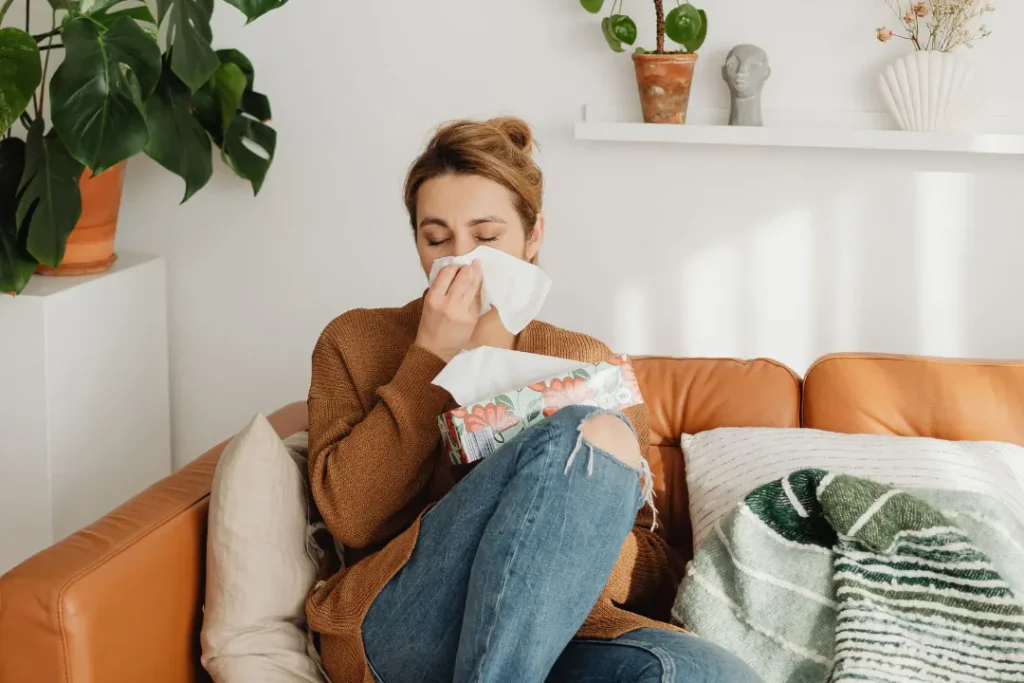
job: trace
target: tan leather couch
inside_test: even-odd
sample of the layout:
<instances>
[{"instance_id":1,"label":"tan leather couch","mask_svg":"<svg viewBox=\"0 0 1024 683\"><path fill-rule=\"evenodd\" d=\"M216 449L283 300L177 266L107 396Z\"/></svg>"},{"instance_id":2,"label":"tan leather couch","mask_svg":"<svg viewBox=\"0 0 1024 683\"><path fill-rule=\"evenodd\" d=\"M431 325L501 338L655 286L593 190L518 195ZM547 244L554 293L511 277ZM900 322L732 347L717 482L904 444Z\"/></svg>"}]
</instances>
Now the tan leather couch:
<instances>
[{"instance_id":1,"label":"tan leather couch","mask_svg":"<svg viewBox=\"0 0 1024 683\"><path fill-rule=\"evenodd\" d=\"M202 615L205 526L209 488L223 444L88 527L24 562L0 579L0 683L183 683L208 680L199 663L198 633ZM992 439L1024 444L1024 363L976 362L870 355L844 355L824 357L811 368L803 381L782 364L768 360L638 358L637 372L652 415L652 456L665 535L685 559L690 553L686 485L678 435L724 426L810 427L841 432L882 433L950 439ZM283 436L306 429L305 407L300 402L277 412L271 421Z\"/></svg>"}]
</instances>

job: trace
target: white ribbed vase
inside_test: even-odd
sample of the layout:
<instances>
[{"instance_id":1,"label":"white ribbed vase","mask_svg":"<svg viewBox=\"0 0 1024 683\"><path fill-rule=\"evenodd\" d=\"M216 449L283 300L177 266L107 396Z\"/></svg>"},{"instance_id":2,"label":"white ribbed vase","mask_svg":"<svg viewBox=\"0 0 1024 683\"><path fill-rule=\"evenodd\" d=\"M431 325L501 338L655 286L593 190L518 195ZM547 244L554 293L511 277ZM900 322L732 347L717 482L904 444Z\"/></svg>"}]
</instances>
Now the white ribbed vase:
<instances>
[{"instance_id":1,"label":"white ribbed vase","mask_svg":"<svg viewBox=\"0 0 1024 683\"><path fill-rule=\"evenodd\" d=\"M962 54L934 51L916 51L903 56L884 68L880 78L880 86L884 100L901 129L911 131L951 130L965 124L973 105L970 89L973 84L973 68L968 58Z\"/></svg>"}]
</instances>

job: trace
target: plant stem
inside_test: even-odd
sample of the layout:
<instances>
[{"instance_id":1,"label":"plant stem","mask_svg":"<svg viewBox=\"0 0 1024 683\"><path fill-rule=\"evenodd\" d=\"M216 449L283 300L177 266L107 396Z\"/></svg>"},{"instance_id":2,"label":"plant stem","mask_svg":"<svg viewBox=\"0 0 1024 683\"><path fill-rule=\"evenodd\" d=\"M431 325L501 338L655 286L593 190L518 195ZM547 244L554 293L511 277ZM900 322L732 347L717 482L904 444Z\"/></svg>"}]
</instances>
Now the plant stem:
<instances>
[{"instance_id":1,"label":"plant stem","mask_svg":"<svg viewBox=\"0 0 1024 683\"><path fill-rule=\"evenodd\" d=\"M30 34L31 3L31 0L25 0L25 32ZM38 97L36 92L33 92L32 99L34 111L37 118L41 115L40 110Z\"/></svg>"},{"instance_id":2,"label":"plant stem","mask_svg":"<svg viewBox=\"0 0 1024 683\"><path fill-rule=\"evenodd\" d=\"M61 32L59 28L54 28L54 29L45 33L34 35L32 37L37 43L48 38L57 35Z\"/></svg>"},{"instance_id":3,"label":"plant stem","mask_svg":"<svg viewBox=\"0 0 1024 683\"><path fill-rule=\"evenodd\" d=\"M63 49L64 47L63 43L58 43L56 44L48 44L44 46L40 46L39 49L42 52L44 52L56 49ZM45 67L44 69L44 75L45 73Z\"/></svg>"},{"instance_id":4,"label":"plant stem","mask_svg":"<svg viewBox=\"0 0 1024 683\"><path fill-rule=\"evenodd\" d=\"M919 42L920 30L920 17L915 10L914 12L915 16L914 35L914 42L915 46L918 50L922 49ZM914 10L913 4L911 9Z\"/></svg>"},{"instance_id":5,"label":"plant stem","mask_svg":"<svg viewBox=\"0 0 1024 683\"><path fill-rule=\"evenodd\" d=\"M51 11L51 21L53 28L50 32L47 45L43 48L46 52L42 73L40 103L41 101L41 110L45 109L45 103L47 83L47 78L51 51L56 48L64 48L63 42L54 46L53 39L56 29L56 8Z\"/></svg>"},{"instance_id":6,"label":"plant stem","mask_svg":"<svg viewBox=\"0 0 1024 683\"><path fill-rule=\"evenodd\" d=\"M663 0L654 0L656 14L657 54L664 54L665 38L665 17L663 4Z\"/></svg>"}]
</instances>

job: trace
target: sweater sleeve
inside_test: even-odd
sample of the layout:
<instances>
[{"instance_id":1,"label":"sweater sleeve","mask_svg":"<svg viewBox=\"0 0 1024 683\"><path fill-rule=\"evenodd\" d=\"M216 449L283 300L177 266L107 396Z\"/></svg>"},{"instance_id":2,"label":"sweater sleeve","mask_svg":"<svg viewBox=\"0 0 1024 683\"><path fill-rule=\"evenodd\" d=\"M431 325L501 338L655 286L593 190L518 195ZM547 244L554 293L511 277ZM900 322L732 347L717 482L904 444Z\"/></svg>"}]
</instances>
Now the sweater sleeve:
<instances>
[{"instance_id":1,"label":"sweater sleeve","mask_svg":"<svg viewBox=\"0 0 1024 683\"><path fill-rule=\"evenodd\" d=\"M680 579L668 545L662 537L651 530L654 517L652 510L646 505L639 512L632 532L626 539L607 586L606 597L629 611L660 621L668 621L675 592ZM648 412L646 405L639 405L625 411L638 435L642 454L646 457L649 448L650 436Z\"/></svg>"},{"instance_id":2,"label":"sweater sleeve","mask_svg":"<svg viewBox=\"0 0 1024 683\"><path fill-rule=\"evenodd\" d=\"M387 541L394 530L393 518L426 487L433 465L431 458L440 437L436 421L450 400L449 393L430 382L444 366L444 362L419 346L410 347L393 378L377 392L379 400L368 412L363 405L337 339L325 330L313 354L312 377L308 403L310 452L309 465L312 494L329 530L344 546L359 549Z\"/></svg>"}]
</instances>

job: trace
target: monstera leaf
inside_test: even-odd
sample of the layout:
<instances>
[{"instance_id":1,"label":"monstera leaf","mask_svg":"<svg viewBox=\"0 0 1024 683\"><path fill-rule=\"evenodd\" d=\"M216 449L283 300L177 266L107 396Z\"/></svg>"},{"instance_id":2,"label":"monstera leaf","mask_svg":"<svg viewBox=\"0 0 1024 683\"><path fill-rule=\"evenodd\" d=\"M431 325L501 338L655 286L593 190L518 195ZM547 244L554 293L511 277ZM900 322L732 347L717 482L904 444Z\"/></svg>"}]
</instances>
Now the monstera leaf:
<instances>
[{"instance_id":1,"label":"monstera leaf","mask_svg":"<svg viewBox=\"0 0 1024 683\"><path fill-rule=\"evenodd\" d=\"M24 171L19 190L20 198L15 219L23 232L27 229L26 246L29 254L39 262L55 268L63 259L67 238L81 215L81 202L79 183L83 170L83 165L70 155L54 131L43 135L43 120L37 118L28 133Z\"/></svg>"},{"instance_id":2,"label":"monstera leaf","mask_svg":"<svg viewBox=\"0 0 1024 683\"><path fill-rule=\"evenodd\" d=\"M16 217L17 193L25 162L25 142L16 138L10 138L0 141L0 293L21 292L34 272L36 262L19 243L18 225Z\"/></svg>"},{"instance_id":3,"label":"monstera leaf","mask_svg":"<svg viewBox=\"0 0 1024 683\"><path fill-rule=\"evenodd\" d=\"M222 146L224 135L234 117L247 99L257 94L252 91L254 72L251 62L238 50L221 50L216 53L221 63L214 75L193 97L194 113L197 119L218 146ZM261 120L267 120L269 116L254 115Z\"/></svg>"},{"instance_id":4,"label":"monstera leaf","mask_svg":"<svg viewBox=\"0 0 1024 683\"><path fill-rule=\"evenodd\" d=\"M68 21L62 32L66 53L65 59L54 75L50 88L53 105L53 123L63 142L74 157L89 167L97 174L143 150L148 140L148 132L140 101L152 93L160 77L161 56L158 45L131 19L122 16L106 30L88 18L80 17Z\"/></svg>"},{"instance_id":5,"label":"monstera leaf","mask_svg":"<svg viewBox=\"0 0 1024 683\"><path fill-rule=\"evenodd\" d=\"M16 28L10 27L0 29L0 132L7 130L20 116L25 110L42 78L42 71L39 50L34 39L28 33Z\"/></svg>"},{"instance_id":6,"label":"monstera leaf","mask_svg":"<svg viewBox=\"0 0 1024 683\"><path fill-rule=\"evenodd\" d=\"M91 15L103 12L113 6L129 1L130 0L77 0L79 7L79 11Z\"/></svg>"},{"instance_id":7,"label":"monstera leaf","mask_svg":"<svg viewBox=\"0 0 1024 683\"><path fill-rule=\"evenodd\" d=\"M168 64L166 65L155 92L146 100L145 111L150 133L150 138L145 150L146 154L170 171L181 177L185 181L186 187L182 202L186 201L209 181L212 174L212 148L209 137L204 129L192 114L192 94L173 72Z\"/></svg>"},{"instance_id":8,"label":"monstera leaf","mask_svg":"<svg viewBox=\"0 0 1024 683\"><path fill-rule=\"evenodd\" d=\"M265 123L271 118L270 104L265 96L253 90L255 76L252 64L245 55L236 50L221 50L217 54L221 64L213 78L200 89L194 99L196 117L221 149L223 160L241 177L250 181L255 195L259 192L272 162L276 147L276 132ZM238 74L244 76L245 82L239 81ZM240 93L239 85L245 85Z\"/></svg>"},{"instance_id":9,"label":"monstera leaf","mask_svg":"<svg viewBox=\"0 0 1024 683\"><path fill-rule=\"evenodd\" d=\"M276 147L276 131L265 124L243 113L235 117L225 134L222 150L222 157L238 176L249 181L252 187L254 195L258 195L273 160Z\"/></svg>"},{"instance_id":10,"label":"monstera leaf","mask_svg":"<svg viewBox=\"0 0 1024 683\"><path fill-rule=\"evenodd\" d=\"M212 34L210 23L213 11L213 0L156 0L159 23L168 22L167 42L171 57L171 68L181 81L194 92L207 82L221 64L211 46Z\"/></svg>"},{"instance_id":11,"label":"monstera leaf","mask_svg":"<svg viewBox=\"0 0 1024 683\"><path fill-rule=\"evenodd\" d=\"M218 69L208 83L204 85L197 94L196 116L200 118L204 127L218 143L222 144L223 136L241 107L248 84L247 76L236 63L224 62Z\"/></svg>"},{"instance_id":12,"label":"monstera leaf","mask_svg":"<svg viewBox=\"0 0 1024 683\"><path fill-rule=\"evenodd\" d=\"M93 12L89 15L92 20L108 28L116 21L121 18L128 18L143 24L142 29L156 41L157 37L157 24L156 19L146 4L108 11L108 8Z\"/></svg>"},{"instance_id":13,"label":"monstera leaf","mask_svg":"<svg viewBox=\"0 0 1024 683\"><path fill-rule=\"evenodd\" d=\"M269 101L265 95L254 91L254 69L250 60L240 51L231 49L217 51L218 58L224 63L228 63L236 65L246 77L247 82L242 99L242 109L252 116L263 122L269 121L272 115Z\"/></svg>"},{"instance_id":14,"label":"monstera leaf","mask_svg":"<svg viewBox=\"0 0 1024 683\"><path fill-rule=\"evenodd\" d=\"M251 22L263 15L286 4L288 0L224 0L228 3L236 7L245 14L249 22Z\"/></svg>"}]
</instances>

